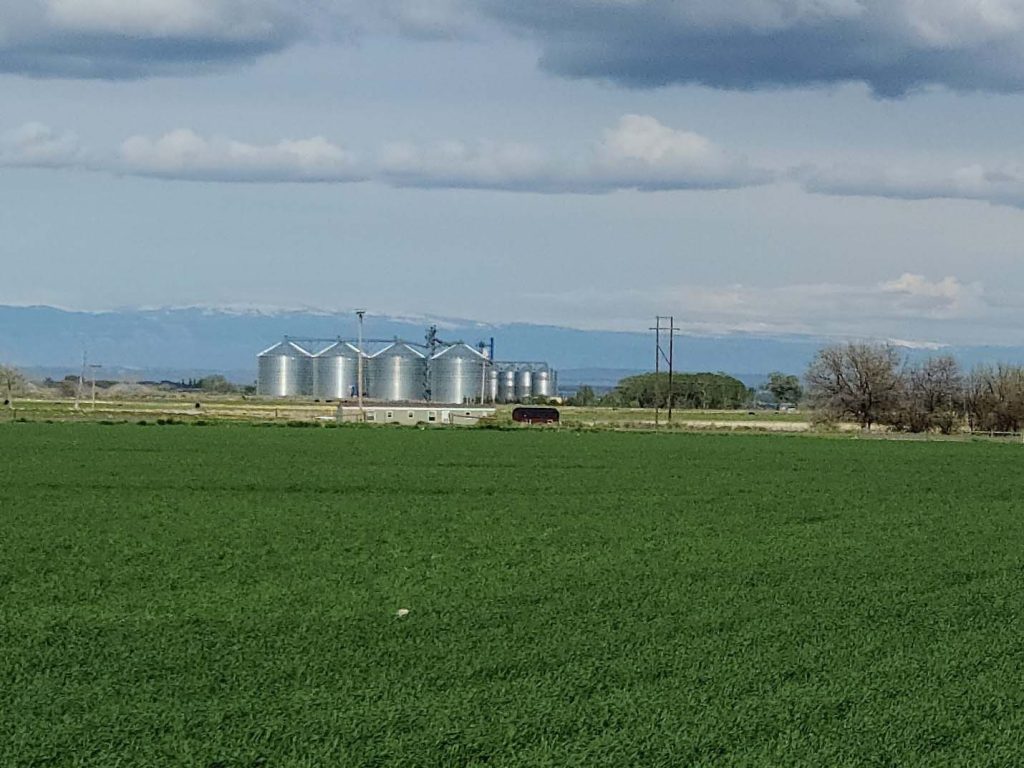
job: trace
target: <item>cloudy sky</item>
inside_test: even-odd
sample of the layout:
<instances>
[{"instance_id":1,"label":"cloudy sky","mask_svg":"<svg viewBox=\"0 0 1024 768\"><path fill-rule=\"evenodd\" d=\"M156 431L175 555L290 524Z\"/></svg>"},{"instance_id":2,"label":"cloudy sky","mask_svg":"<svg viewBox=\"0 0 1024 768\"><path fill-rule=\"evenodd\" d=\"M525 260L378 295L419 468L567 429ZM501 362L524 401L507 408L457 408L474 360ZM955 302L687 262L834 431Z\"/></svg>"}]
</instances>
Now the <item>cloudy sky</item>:
<instances>
[{"instance_id":1,"label":"cloudy sky","mask_svg":"<svg viewBox=\"0 0 1024 768\"><path fill-rule=\"evenodd\" d=\"M44 303L79 309L196 305L350 309L616 329L645 329L654 314L674 314L689 330L818 333L960 343L1024 343L1024 22L1023 0L388 0L0 0L0 304Z\"/></svg>"}]
</instances>

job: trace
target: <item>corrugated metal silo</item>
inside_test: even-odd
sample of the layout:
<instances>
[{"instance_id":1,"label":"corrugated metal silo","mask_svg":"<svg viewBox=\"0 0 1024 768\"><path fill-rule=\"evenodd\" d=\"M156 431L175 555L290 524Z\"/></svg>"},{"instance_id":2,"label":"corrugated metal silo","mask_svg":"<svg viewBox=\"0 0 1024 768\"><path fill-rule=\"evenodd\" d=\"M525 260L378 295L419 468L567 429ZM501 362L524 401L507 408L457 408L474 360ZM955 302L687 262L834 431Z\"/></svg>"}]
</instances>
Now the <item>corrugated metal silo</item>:
<instances>
[{"instance_id":1,"label":"corrugated metal silo","mask_svg":"<svg viewBox=\"0 0 1024 768\"><path fill-rule=\"evenodd\" d=\"M313 394L313 362L310 353L295 343L287 339L258 354L257 394L273 397L289 397Z\"/></svg>"},{"instance_id":2,"label":"corrugated metal silo","mask_svg":"<svg viewBox=\"0 0 1024 768\"><path fill-rule=\"evenodd\" d=\"M536 397L551 398L555 396L555 384L553 375L551 371L547 366L534 368L532 379L532 396Z\"/></svg>"},{"instance_id":3,"label":"corrugated metal silo","mask_svg":"<svg viewBox=\"0 0 1024 768\"><path fill-rule=\"evenodd\" d=\"M360 353L355 346L346 342L336 342L313 357L314 384L313 395L321 399L342 399L357 396L358 369Z\"/></svg>"},{"instance_id":4,"label":"corrugated metal silo","mask_svg":"<svg viewBox=\"0 0 1024 768\"><path fill-rule=\"evenodd\" d=\"M421 401L425 399L426 381L426 359L424 355L405 343L395 342L367 359L367 393L370 398L387 401Z\"/></svg>"},{"instance_id":5,"label":"corrugated metal silo","mask_svg":"<svg viewBox=\"0 0 1024 768\"><path fill-rule=\"evenodd\" d=\"M498 375L498 401L504 403L514 403L516 400L515 383L516 373L514 368L509 367L499 368Z\"/></svg>"},{"instance_id":6,"label":"corrugated metal silo","mask_svg":"<svg viewBox=\"0 0 1024 768\"><path fill-rule=\"evenodd\" d=\"M465 344L457 344L443 350L432 357L430 366L431 400L436 403L457 404L468 402L479 402L482 393L486 397L487 376L489 364L485 356Z\"/></svg>"},{"instance_id":7,"label":"corrugated metal silo","mask_svg":"<svg viewBox=\"0 0 1024 768\"><path fill-rule=\"evenodd\" d=\"M522 401L532 396L533 378L533 372L531 368L523 366L515 373L515 395L517 400Z\"/></svg>"},{"instance_id":8,"label":"corrugated metal silo","mask_svg":"<svg viewBox=\"0 0 1024 768\"><path fill-rule=\"evenodd\" d=\"M492 363L488 371L487 392L487 402L494 403L498 402L499 378L499 373L496 367Z\"/></svg>"}]
</instances>

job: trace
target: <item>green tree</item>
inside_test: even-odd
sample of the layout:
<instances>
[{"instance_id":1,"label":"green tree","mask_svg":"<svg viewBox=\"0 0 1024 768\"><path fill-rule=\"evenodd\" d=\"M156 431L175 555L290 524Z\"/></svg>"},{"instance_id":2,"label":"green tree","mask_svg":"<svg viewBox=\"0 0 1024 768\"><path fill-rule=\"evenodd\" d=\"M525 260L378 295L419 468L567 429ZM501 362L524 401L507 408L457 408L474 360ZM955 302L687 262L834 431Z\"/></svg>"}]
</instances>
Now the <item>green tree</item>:
<instances>
[{"instance_id":1,"label":"green tree","mask_svg":"<svg viewBox=\"0 0 1024 768\"><path fill-rule=\"evenodd\" d=\"M574 406L594 406L597 402L597 398L591 386L584 385L579 387L574 395L568 399L568 404Z\"/></svg>"},{"instance_id":2,"label":"green tree","mask_svg":"<svg viewBox=\"0 0 1024 768\"><path fill-rule=\"evenodd\" d=\"M803 398L803 389L799 377L792 375L788 375L777 371L769 374L767 389L775 398L778 403L797 403Z\"/></svg>"},{"instance_id":3,"label":"green tree","mask_svg":"<svg viewBox=\"0 0 1024 768\"><path fill-rule=\"evenodd\" d=\"M222 375L212 375L204 377L197 382L198 388L205 392L221 394L227 394L236 392L238 388Z\"/></svg>"},{"instance_id":4,"label":"green tree","mask_svg":"<svg viewBox=\"0 0 1024 768\"><path fill-rule=\"evenodd\" d=\"M681 409L735 409L743 406L749 401L749 391L741 381L722 373L681 373L673 375L672 388L672 401L674 406ZM649 373L622 379L615 389L616 400L623 406L666 408L669 401L669 378L667 373L655 374Z\"/></svg>"}]
</instances>

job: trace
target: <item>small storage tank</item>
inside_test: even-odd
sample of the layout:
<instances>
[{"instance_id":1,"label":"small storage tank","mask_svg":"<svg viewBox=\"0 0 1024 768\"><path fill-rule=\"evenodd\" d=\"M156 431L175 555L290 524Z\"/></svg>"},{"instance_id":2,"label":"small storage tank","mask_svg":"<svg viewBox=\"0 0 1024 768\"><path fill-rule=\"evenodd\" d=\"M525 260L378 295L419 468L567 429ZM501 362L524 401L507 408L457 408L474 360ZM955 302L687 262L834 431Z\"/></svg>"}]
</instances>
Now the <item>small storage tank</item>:
<instances>
[{"instance_id":1,"label":"small storage tank","mask_svg":"<svg viewBox=\"0 0 1024 768\"><path fill-rule=\"evenodd\" d=\"M516 373L514 368L508 367L498 369L498 401L504 403L514 403L516 400L515 383Z\"/></svg>"},{"instance_id":2,"label":"small storage tank","mask_svg":"<svg viewBox=\"0 0 1024 768\"><path fill-rule=\"evenodd\" d=\"M533 372L532 383L532 397L551 398L555 396L555 385L553 373L550 369L545 366L536 368Z\"/></svg>"},{"instance_id":3,"label":"small storage tank","mask_svg":"<svg viewBox=\"0 0 1024 768\"><path fill-rule=\"evenodd\" d=\"M310 353L295 343L286 339L260 353L258 359L257 393L264 396L275 397L292 397L313 394L313 362Z\"/></svg>"},{"instance_id":4,"label":"small storage tank","mask_svg":"<svg viewBox=\"0 0 1024 768\"><path fill-rule=\"evenodd\" d=\"M531 368L527 367L521 367L515 374L515 394L516 400L521 401L528 399L532 396L533 378L533 372Z\"/></svg>"},{"instance_id":5,"label":"small storage tank","mask_svg":"<svg viewBox=\"0 0 1024 768\"><path fill-rule=\"evenodd\" d=\"M358 396L357 388L360 352L354 345L340 341L319 352L313 359L314 386L313 391L314 397L322 399L343 399Z\"/></svg>"},{"instance_id":6,"label":"small storage tank","mask_svg":"<svg viewBox=\"0 0 1024 768\"><path fill-rule=\"evenodd\" d=\"M366 381L367 395L372 399L387 401L425 401L427 364L425 355L407 344L397 341L366 360Z\"/></svg>"},{"instance_id":7,"label":"small storage tank","mask_svg":"<svg viewBox=\"0 0 1024 768\"><path fill-rule=\"evenodd\" d=\"M487 393L487 377L490 366L485 356L465 344L457 344L443 350L432 357L430 364L430 379L431 387L430 398L432 402L448 404L460 404L468 402L479 402Z\"/></svg>"},{"instance_id":8,"label":"small storage tank","mask_svg":"<svg viewBox=\"0 0 1024 768\"><path fill-rule=\"evenodd\" d=\"M492 364L488 371L487 394L487 402L492 403L498 402L499 377L499 373L496 367Z\"/></svg>"}]
</instances>

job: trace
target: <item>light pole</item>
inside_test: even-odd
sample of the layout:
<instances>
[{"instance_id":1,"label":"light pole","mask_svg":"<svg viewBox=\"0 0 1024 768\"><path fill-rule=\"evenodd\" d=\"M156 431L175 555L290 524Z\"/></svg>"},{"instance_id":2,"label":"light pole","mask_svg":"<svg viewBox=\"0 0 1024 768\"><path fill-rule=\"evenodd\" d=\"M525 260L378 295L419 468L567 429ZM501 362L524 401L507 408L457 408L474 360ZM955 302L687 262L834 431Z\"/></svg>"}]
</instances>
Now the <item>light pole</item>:
<instances>
[{"instance_id":1,"label":"light pole","mask_svg":"<svg viewBox=\"0 0 1024 768\"><path fill-rule=\"evenodd\" d=\"M359 414L359 419L362 423L365 419L363 404L363 366L364 362L363 339L363 323L366 310L356 310L356 314L358 318L358 353L357 376L357 395Z\"/></svg>"}]
</instances>

